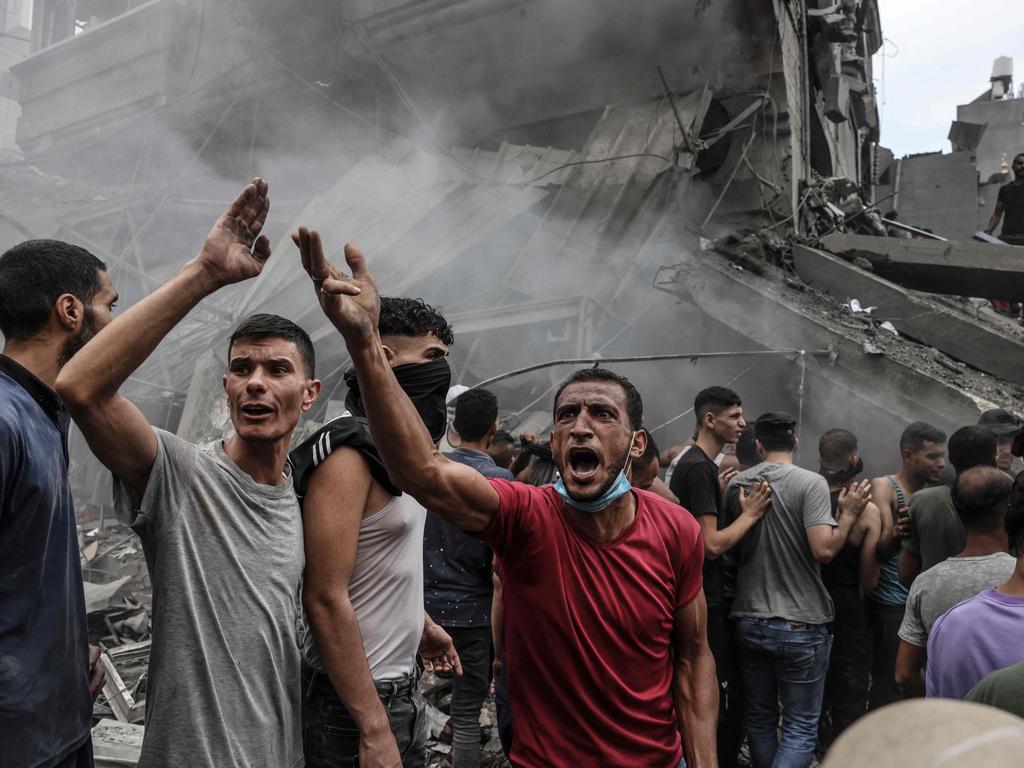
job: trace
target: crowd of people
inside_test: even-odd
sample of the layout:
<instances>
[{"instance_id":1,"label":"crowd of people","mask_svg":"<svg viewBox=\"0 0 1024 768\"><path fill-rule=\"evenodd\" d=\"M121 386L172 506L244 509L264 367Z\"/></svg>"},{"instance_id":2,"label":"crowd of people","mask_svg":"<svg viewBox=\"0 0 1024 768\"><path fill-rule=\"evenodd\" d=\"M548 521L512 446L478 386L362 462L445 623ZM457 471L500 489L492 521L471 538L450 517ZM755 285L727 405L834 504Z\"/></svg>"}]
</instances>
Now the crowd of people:
<instances>
[{"instance_id":1,"label":"crowd of people","mask_svg":"<svg viewBox=\"0 0 1024 768\"><path fill-rule=\"evenodd\" d=\"M628 379L603 367L578 370L556 389L547 439L499 430L497 396L479 387L459 394L448 425L450 326L440 311L415 298L381 298L359 248L345 245L348 274L326 260L318 233L300 227L293 237L315 301L339 332L352 360L345 411L294 448L292 434L320 393L313 345L305 330L283 317L261 314L244 319L229 337L223 383L233 431L227 440L197 446L156 427L118 389L197 303L221 287L258 276L271 251L261 230L269 209L267 183L255 178L216 223L198 255L159 288L114 319L117 294L101 261L79 247L56 241L25 241L0 257L0 503L0 764L14 768L89 768L92 701L103 680L97 648L89 646L67 452L69 415L114 477L114 509L142 541L153 589L151 649L141 767L422 766L426 760L426 717L418 680L423 669L451 677L451 768L480 765L480 710L493 687L501 742L513 766L736 766L744 743L755 768L806 767L865 713L910 696L968 699L1024 716L1024 481L1011 475L1024 442L1014 414L996 408L951 434L915 421L899 435L900 465L874 479L865 478L856 435L839 425L819 436L817 472L796 465L798 424L790 414L772 410L748 422L738 393L716 385L695 394L693 439L661 452L644 426L642 395Z\"/></svg>"}]
</instances>

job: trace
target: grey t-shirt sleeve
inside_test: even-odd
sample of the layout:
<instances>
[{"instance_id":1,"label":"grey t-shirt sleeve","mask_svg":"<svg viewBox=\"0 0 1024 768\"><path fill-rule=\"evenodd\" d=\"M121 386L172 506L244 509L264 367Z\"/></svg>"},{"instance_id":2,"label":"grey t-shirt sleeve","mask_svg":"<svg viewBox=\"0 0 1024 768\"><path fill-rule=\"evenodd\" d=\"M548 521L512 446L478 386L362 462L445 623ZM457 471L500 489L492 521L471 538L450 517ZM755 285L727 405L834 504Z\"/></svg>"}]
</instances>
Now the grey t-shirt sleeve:
<instances>
[{"instance_id":1,"label":"grey t-shirt sleeve","mask_svg":"<svg viewBox=\"0 0 1024 768\"><path fill-rule=\"evenodd\" d=\"M155 530L166 524L168 515L175 513L180 508L186 479L195 472L198 454L197 446L161 429L153 428L157 441L157 454L151 469L145 492L141 497L126 483L115 475L113 484L115 513L120 520L138 531L143 528Z\"/></svg>"},{"instance_id":2,"label":"grey t-shirt sleeve","mask_svg":"<svg viewBox=\"0 0 1024 768\"><path fill-rule=\"evenodd\" d=\"M808 528L817 525L824 525L837 526L837 521L832 517L831 501L826 480L822 476L815 475L809 478L804 490L803 511L804 528Z\"/></svg>"},{"instance_id":3,"label":"grey t-shirt sleeve","mask_svg":"<svg viewBox=\"0 0 1024 768\"><path fill-rule=\"evenodd\" d=\"M900 639L912 645L923 648L927 646L928 631L924 624L921 613L921 587L924 581L919 578L914 581L909 592L903 619L897 635Z\"/></svg>"}]
</instances>

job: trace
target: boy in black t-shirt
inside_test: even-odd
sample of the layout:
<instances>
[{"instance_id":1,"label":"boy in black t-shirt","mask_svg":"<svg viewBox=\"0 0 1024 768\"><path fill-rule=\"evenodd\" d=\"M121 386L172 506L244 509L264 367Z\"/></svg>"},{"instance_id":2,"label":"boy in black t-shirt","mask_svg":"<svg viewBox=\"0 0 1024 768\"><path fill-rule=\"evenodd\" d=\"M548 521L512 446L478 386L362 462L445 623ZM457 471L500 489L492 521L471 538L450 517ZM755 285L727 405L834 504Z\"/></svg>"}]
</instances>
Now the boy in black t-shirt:
<instances>
[{"instance_id":1,"label":"boy in black t-shirt","mask_svg":"<svg viewBox=\"0 0 1024 768\"><path fill-rule=\"evenodd\" d=\"M741 489L739 501L742 512L728 526L723 519L723 485L737 473L733 470L721 474L712 457L718 456L725 444L735 444L746 426L739 396L728 388L713 386L699 392L695 399L694 408L697 424L696 444L686 447L673 472L670 487L682 506L692 514L701 526L705 549L705 558L703 570L704 588L708 606L708 641L715 658L720 691L720 709L718 733L719 765L725 768L736 765L743 727L741 689L738 666L734 663L728 622L729 604L720 556L732 549L763 516L770 502L770 487L766 484L757 484L748 495Z\"/></svg>"}]
</instances>

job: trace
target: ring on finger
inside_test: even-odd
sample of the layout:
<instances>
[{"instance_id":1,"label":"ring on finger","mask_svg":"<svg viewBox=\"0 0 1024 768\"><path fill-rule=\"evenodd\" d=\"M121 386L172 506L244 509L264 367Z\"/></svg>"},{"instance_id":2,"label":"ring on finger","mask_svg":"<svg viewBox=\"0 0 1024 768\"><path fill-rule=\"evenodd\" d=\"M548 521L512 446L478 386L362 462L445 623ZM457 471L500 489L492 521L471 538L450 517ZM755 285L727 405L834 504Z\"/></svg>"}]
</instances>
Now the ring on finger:
<instances>
[{"instance_id":1,"label":"ring on finger","mask_svg":"<svg viewBox=\"0 0 1024 768\"><path fill-rule=\"evenodd\" d=\"M321 291L325 278L321 277L313 277L311 278L315 288Z\"/></svg>"}]
</instances>

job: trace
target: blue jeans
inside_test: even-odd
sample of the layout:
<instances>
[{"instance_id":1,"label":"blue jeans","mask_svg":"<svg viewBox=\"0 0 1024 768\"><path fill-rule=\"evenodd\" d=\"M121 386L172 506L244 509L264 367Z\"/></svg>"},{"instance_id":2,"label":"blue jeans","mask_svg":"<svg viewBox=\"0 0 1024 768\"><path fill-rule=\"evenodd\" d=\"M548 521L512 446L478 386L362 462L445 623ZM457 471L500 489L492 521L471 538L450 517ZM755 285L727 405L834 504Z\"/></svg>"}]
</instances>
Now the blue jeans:
<instances>
[{"instance_id":1,"label":"blue jeans","mask_svg":"<svg viewBox=\"0 0 1024 768\"><path fill-rule=\"evenodd\" d=\"M740 649L740 657L746 703L745 723L754 768L807 768L813 759L831 644L826 625L801 624L778 618L738 618L734 626ZM778 737L781 700L782 738Z\"/></svg>"}]
</instances>

